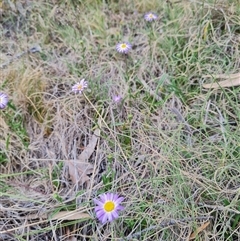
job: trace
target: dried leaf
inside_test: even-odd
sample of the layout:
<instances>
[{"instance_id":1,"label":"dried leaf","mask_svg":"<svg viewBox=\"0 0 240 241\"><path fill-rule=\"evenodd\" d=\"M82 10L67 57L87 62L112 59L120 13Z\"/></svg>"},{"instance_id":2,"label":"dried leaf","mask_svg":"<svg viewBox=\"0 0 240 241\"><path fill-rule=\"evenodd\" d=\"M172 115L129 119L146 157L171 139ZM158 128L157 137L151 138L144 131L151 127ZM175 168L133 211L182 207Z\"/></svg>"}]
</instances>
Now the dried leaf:
<instances>
[{"instance_id":1,"label":"dried leaf","mask_svg":"<svg viewBox=\"0 0 240 241\"><path fill-rule=\"evenodd\" d=\"M231 79L240 78L240 73L235 73L237 74L228 74L230 75L225 74L213 75L205 75L202 77L207 78L205 77L220 78L225 79L230 78Z\"/></svg>"},{"instance_id":2,"label":"dried leaf","mask_svg":"<svg viewBox=\"0 0 240 241\"><path fill-rule=\"evenodd\" d=\"M87 146L80 155L78 160L73 161L73 160L67 162L67 164L69 168L69 174L71 179L74 184L80 183L81 185L89 181L90 179L87 175L93 172L93 165L87 162L92 154L95 150L96 145L100 135L100 129L97 128L94 132L94 133Z\"/></svg>"},{"instance_id":3,"label":"dried leaf","mask_svg":"<svg viewBox=\"0 0 240 241\"><path fill-rule=\"evenodd\" d=\"M210 23L208 20L204 27L203 32L203 39L206 40L209 32L209 27Z\"/></svg>"},{"instance_id":4,"label":"dried leaf","mask_svg":"<svg viewBox=\"0 0 240 241\"><path fill-rule=\"evenodd\" d=\"M67 166L68 164L70 178L74 184L80 183L78 184L82 185L90 180L91 179L87 176L92 173L93 169L93 165L89 163L85 162L81 162L78 160L68 160L66 164Z\"/></svg>"},{"instance_id":5,"label":"dried leaf","mask_svg":"<svg viewBox=\"0 0 240 241\"><path fill-rule=\"evenodd\" d=\"M57 213L52 216L50 216L50 219L53 220L70 220L87 219L91 219L91 216L87 213L80 212L76 211L61 211Z\"/></svg>"},{"instance_id":6,"label":"dried leaf","mask_svg":"<svg viewBox=\"0 0 240 241\"><path fill-rule=\"evenodd\" d=\"M209 221L205 223L204 223L199 227L198 227L196 231L191 234L188 240L192 240L196 238L198 234L208 227L210 223Z\"/></svg>"},{"instance_id":7,"label":"dried leaf","mask_svg":"<svg viewBox=\"0 0 240 241\"><path fill-rule=\"evenodd\" d=\"M89 142L89 143L85 149L84 149L79 158L79 160L85 162L83 161L88 161L88 160L94 151L98 140L100 135L100 129L97 128L94 132L93 136L92 137Z\"/></svg>"},{"instance_id":8,"label":"dried leaf","mask_svg":"<svg viewBox=\"0 0 240 241\"><path fill-rule=\"evenodd\" d=\"M213 88L215 89L227 87L239 86L240 84L240 78L238 79L226 80L215 83L209 84L204 84L203 87L206 88Z\"/></svg>"},{"instance_id":9,"label":"dried leaf","mask_svg":"<svg viewBox=\"0 0 240 241\"><path fill-rule=\"evenodd\" d=\"M46 29L46 25L43 19L39 13L38 15L38 20L41 27L41 28Z\"/></svg>"},{"instance_id":10,"label":"dried leaf","mask_svg":"<svg viewBox=\"0 0 240 241\"><path fill-rule=\"evenodd\" d=\"M57 213L53 214L50 214L46 212L44 213L30 214L23 218L26 219L27 217L27 220L39 219L44 220L50 219L53 220L69 220L86 219L91 219L92 217L87 213L85 213L79 210L80 211L75 210L77 211L61 211Z\"/></svg>"},{"instance_id":11,"label":"dried leaf","mask_svg":"<svg viewBox=\"0 0 240 241\"><path fill-rule=\"evenodd\" d=\"M224 75L215 75L211 76L207 75L203 77L225 78L227 80L220 81L216 83L206 84L203 85L204 88L213 88L215 89L227 87L239 86L240 84L240 73L236 73L238 74Z\"/></svg>"}]
</instances>

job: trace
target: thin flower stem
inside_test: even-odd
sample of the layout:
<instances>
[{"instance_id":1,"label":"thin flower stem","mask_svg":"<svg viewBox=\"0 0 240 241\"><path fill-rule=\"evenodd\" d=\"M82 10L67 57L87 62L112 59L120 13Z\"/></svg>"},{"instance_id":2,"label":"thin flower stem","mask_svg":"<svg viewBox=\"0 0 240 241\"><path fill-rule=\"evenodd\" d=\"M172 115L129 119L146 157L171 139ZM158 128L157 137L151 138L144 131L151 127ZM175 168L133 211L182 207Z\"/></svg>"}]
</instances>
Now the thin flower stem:
<instances>
[{"instance_id":1,"label":"thin flower stem","mask_svg":"<svg viewBox=\"0 0 240 241\"><path fill-rule=\"evenodd\" d=\"M134 173L130 164L129 163L127 158L121 146L117 140L113 132L109 127L107 123L105 121L102 116L96 108L85 94L83 92L83 95L86 99L96 112L107 129L109 131L115 142L118 146L121 152L123 157L129 168L129 170L133 177L136 183L138 183L138 181L135 175L134 174ZM139 195L140 195L141 198L142 196L142 194L138 187L137 187Z\"/></svg>"}]
</instances>

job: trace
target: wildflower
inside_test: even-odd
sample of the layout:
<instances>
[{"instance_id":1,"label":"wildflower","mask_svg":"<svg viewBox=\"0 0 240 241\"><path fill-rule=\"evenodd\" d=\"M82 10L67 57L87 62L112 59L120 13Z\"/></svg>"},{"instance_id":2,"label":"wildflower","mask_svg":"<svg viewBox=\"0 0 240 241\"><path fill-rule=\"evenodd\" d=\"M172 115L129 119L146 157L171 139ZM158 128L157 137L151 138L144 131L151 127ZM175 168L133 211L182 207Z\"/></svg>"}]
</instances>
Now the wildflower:
<instances>
[{"instance_id":1,"label":"wildflower","mask_svg":"<svg viewBox=\"0 0 240 241\"><path fill-rule=\"evenodd\" d=\"M148 12L150 13L146 13L144 16L144 19L149 22L151 22L157 19L157 15L151 12Z\"/></svg>"},{"instance_id":2,"label":"wildflower","mask_svg":"<svg viewBox=\"0 0 240 241\"><path fill-rule=\"evenodd\" d=\"M82 79L81 81L77 83L72 87L72 91L76 93L74 94L78 93L81 94L86 87L87 89L88 83L84 80L86 79Z\"/></svg>"},{"instance_id":3,"label":"wildflower","mask_svg":"<svg viewBox=\"0 0 240 241\"><path fill-rule=\"evenodd\" d=\"M124 199L123 197L119 197L119 195L111 193L105 193L100 195L100 200L94 199L94 202L97 206L95 208L96 215L100 222L104 224L105 223L108 221L111 222L115 219L118 218L118 212L122 210L123 210L124 207L120 205L121 203Z\"/></svg>"},{"instance_id":4,"label":"wildflower","mask_svg":"<svg viewBox=\"0 0 240 241\"><path fill-rule=\"evenodd\" d=\"M113 95L113 100L115 103L119 103L121 101L122 97L118 95L114 96Z\"/></svg>"},{"instance_id":5,"label":"wildflower","mask_svg":"<svg viewBox=\"0 0 240 241\"><path fill-rule=\"evenodd\" d=\"M122 53L127 54L132 48L131 44L126 42L122 42L124 43L118 43L116 46L116 50L120 53Z\"/></svg>"},{"instance_id":6,"label":"wildflower","mask_svg":"<svg viewBox=\"0 0 240 241\"><path fill-rule=\"evenodd\" d=\"M7 106L8 102L8 98L7 94L6 94L2 92L0 92L0 109L3 109Z\"/></svg>"}]
</instances>

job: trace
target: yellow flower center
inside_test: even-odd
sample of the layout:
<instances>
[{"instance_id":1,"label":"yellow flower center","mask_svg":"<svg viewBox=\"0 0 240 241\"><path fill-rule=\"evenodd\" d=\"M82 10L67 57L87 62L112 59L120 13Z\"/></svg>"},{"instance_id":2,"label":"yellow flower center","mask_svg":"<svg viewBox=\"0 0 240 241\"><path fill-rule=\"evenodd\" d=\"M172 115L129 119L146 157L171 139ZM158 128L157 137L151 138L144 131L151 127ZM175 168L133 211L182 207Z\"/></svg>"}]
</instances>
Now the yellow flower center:
<instances>
[{"instance_id":1,"label":"yellow flower center","mask_svg":"<svg viewBox=\"0 0 240 241\"><path fill-rule=\"evenodd\" d=\"M82 90L83 88L83 87L80 83L77 87L78 90Z\"/></svg>"},{"instance_id":2,"label":"yellow flower center","mask_svg":"<svg viewBox=\"0 0 240 241\"><path fill-rule=\"evenodd\" d=\"M121 45L122 50L123 49L126 49L127 47L127 45L125 43Z\"/></svg>"},{"instance_id":3,"label":"yellow flower center","mask_svg":"<svg viewBox=\"0 0 240 241\"><path fill-rule=\"evenodd\" d=\"M153 18L153 14L149 14L149 18Z\"/></svg>"},{"instance_id":4,"label":"yellow flower center","mask_svg":"<svg viewBox=\"0 0 240 241\"><path fill-rule=\"evenodd\" d=\"M106 212L110 212L114 210L115 209L115 205L114 202L110 201L106 201L104 205L104 209Z\"/></svg>"}]
</instances>

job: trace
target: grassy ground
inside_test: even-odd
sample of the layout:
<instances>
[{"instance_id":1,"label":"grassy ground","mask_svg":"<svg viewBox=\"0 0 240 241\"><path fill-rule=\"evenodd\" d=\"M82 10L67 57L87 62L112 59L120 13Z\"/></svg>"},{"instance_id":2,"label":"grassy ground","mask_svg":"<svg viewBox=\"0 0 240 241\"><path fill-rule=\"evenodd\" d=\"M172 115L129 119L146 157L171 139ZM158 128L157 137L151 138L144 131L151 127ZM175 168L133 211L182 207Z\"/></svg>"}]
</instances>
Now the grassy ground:
<instances>
[{"instance_id":1,"label":"grassy ground","mask_svg":"<svg viewBox=\"0 0 240 241\"><path fill-rule=\"evenodd\" d=\"M0 91L8 93L10 100L8 107L0 111L0 240L40 241L53 240L214 240L240 240L240 134L239 87L204 89L203 84L218 81L213 75L238 73L240 65L240 5L238 0L201 0L197 1L131 0L117 1L111 0L15 1L1 1L1 40L1 65L20 53L36 45L42 46L41 53L30 53L1 68ZM119 218L112 223L101 225L95 217L93 199L103 192L114 192L125 197L124 208ZM129 41L133 47L129 54L125 56L116 52L115 47L119 41ZM88 81L88 87L82 95L72 93L71 86L83 78ZM159 16L156 21L147 24L142 15L152 10ZM119 103L115 103L113 98L117 94L123 98Z\"/></svg>"}]
</instances>

